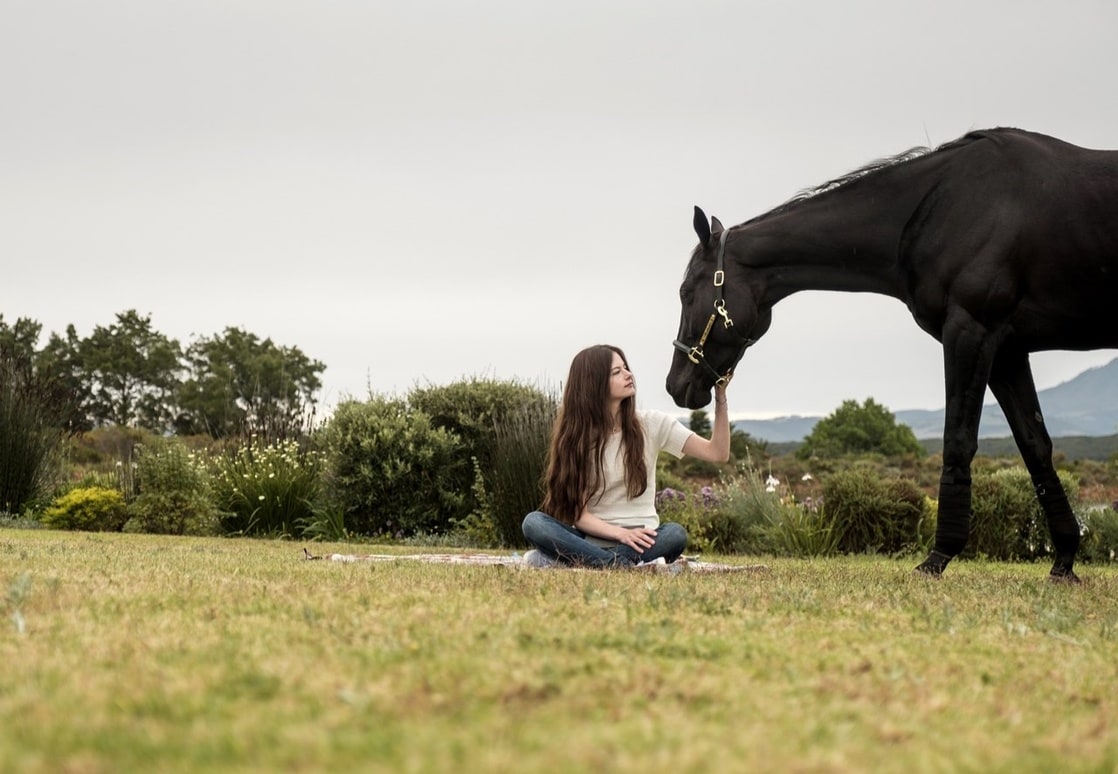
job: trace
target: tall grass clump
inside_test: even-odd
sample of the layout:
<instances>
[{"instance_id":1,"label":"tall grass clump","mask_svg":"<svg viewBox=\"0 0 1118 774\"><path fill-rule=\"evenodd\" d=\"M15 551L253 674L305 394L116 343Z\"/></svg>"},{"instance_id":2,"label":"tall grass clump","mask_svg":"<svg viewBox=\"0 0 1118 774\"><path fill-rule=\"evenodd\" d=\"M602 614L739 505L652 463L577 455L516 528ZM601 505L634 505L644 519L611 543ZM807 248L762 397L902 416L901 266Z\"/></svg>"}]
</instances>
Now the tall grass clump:
<instances>
[{"instance_id":1,"label":"tall grass clump","mask_svg":"<svg viewBox=\"0 0 1118 774\"><path fill-rule=\"evenodd\" d=\"M212 535L220 533L219 512L212 499L208 466L206 462L188 449L182 441L173 439L154 439L135 449L135 479L137 495L128 505L128 520L124 526L124 531L178 535Z\"/></svg>"},{"instance_id":2,"label":"tall grass clump","mask_svg":"<svg viewBox=\"0 0 1118 774\"><path fill-rule=\"evenodd\" d=\"M223 512L221 523L225 533L277 535L295 535L319 516L326 457L321 452L301 446L295 439L262 443L257 436L251 436L242 444L228 449L213 458L213 492L216 505Z\"/></svg>"},{"instance_id":3,"label":"tall grass clump","mask_svg":"<svg viewBox=\"0 0 1118 774\"><path fill-rule=\"evenodd\" d=\"M346 527L344 510L335 504L328 502L317 502L307 515L296 522L302 538L317 541L346 542L353 537L353 533Z\"/></svg>"},{"instance_id":4,"label":"tall grass clump","mask_svg":"<svg viewBox=\"0 0 1118 774\"><path fill-rule=\"evenodd\" d=\"M768 544L771 552L777 556L805 557L830 556L838 551L840 537L833 522L828 519L822 509L801 504L784 507L775 514L776 518L771 522L767 531Z\"/></svg>"},{"instance_id":5,"label":"tall grass clump","mask_svg":"<svg viewBox=\"0 0 1118 774\"><path fill-rule=\"evenodd\" d=\"M27 358L0 352L0 512L19 516L28 506L46 501L60 478L68 433L63 426L70 401L70 394L59 380L36 374Z\"/></svg>"},{"instance_id":6,"label":"tall grass clump","mask_svg":"<svg viewBox=\"0 0 1118 774\"><path fill-rule=\"evenodd\" d=\"M766 491L758 471L748 468L728 480L723 490L722 500L718 507L710 510L704 531L706 538L710 540L712 549L727 553L765 553L769 548L766 533L769 525L780 518L783 507L778 497Z\"/></svg>"},{"instance_id":7,"label":"tall grass clump","mask_svg":"<svg viewBox=\"0 0 1118 774\"><path fill-rule=\"evenodd\" d=\"M555 403L532 401L495 420L489 466L485 466L475 458L475 479L473 489L479 508L461 524L468 534L483 544L508 547L524 545L521 525L525 515L539 507L543 497L543 479L545 474L552 427L556 413Z\"/></svg>"},{"instance_id":8,"label":"tall grass clump","mask_svg":"<svg viewBox=\"0 0 1118 774\"><path fill-rule=\"evenodd\" d=\"M783 490L770 473L763 480L760 471L747 465L734 480L730 501L748 513L753 513L753 551L777 556L806 557L830 555L837 550L838 536L831 522L826 519L817 501L798 502L790 491Z\"/></svg>"}]
</instances>

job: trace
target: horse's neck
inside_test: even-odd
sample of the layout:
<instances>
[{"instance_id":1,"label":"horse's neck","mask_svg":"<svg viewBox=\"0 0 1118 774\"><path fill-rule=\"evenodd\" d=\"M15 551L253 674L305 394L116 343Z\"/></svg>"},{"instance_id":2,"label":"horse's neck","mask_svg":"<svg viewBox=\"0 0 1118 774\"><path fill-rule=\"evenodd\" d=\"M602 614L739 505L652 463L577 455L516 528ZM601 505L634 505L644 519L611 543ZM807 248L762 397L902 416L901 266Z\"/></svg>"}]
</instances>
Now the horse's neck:
<instances>
[{"instance_id":1,"label":"horse's neck","mask_svg":"<svg viewBox=\"0 0 1118 774\"><path fill-rule=\"evenodd\" d=\"M892 190L878 181L873 187L860 182L804 200L785 210L745 225L742 231L742 249L735 251L735 261L750 273L764 277L763 301L770 304L800 290L823 290L878 293L901 298L904 290L898 266L898 247L904 227L923 194L897 186Z\"/></svg>"}]
</instances>

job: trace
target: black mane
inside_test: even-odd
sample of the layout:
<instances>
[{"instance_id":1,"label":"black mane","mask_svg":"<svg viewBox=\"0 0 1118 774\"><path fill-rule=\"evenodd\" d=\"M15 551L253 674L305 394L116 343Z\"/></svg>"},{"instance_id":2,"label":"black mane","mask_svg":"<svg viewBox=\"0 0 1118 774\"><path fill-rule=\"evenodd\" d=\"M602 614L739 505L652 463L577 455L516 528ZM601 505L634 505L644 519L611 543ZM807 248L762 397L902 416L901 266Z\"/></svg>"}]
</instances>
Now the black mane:
<instances>
[{"instance_id":1,"label":"black mane","mask_svg":"<svg viewBox=\"0 0 1118 774\"><path fill-rule=\"evenodd\" d=\"M970 132L961 137L944 143L933 149L926 146L915 146L899 153L874 160L855 170L811 188L802 190L786 201L769 211L753 218L745 223L750 223L784 213L805 201L819 195L842 187L857 180L885 169L929 154L951 149L984 137L991 130Z\"/></svg>"}]
</instances>

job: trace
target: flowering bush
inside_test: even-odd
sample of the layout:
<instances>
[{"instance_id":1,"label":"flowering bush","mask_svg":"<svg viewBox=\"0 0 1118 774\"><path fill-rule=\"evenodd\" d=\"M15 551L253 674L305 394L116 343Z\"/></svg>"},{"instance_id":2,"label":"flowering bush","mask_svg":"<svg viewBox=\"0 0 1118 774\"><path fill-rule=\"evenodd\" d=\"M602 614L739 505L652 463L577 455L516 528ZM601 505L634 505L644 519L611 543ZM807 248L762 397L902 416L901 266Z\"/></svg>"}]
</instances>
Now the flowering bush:
<instances>
[{"instance_id":1,"label":"flowering bush","mask_svg":"<svg viewBox=\"0 0 1118 774\"><path fill-rule=\"evenodd\" d=\"M720 501L718 497L715 493L713 487L709 486L702 486L699 492L702 502L704 508L713 508L717 506Z\"/></svg>"},{"instance_id":2,"label":"flowering bush","mask_svg":"<svg viewBox=\"0 0 1118 774\"><path fill-rule=\"evenodd\" d=\"M688 497L684 493L668 486L655 494L655 503L658 510L672 511L686 503Z\"/></svg>"},{"instance_id":3,"label":"flowering bush","mask_svg":"<svg viewBox=\"0 0 1118 774\"><path fill-rule=\"evenodd\" d=\"M755 552L759 546L758 542L750 538L756 535L755 512L747 508L742 509L743 502L735 492L735 483L722 485L721 494L712 486L703 486L690 495L673 488L665 488L656 494L656 505L662 521L675 521L686 529L688 534L688 552L699 553L716 551L723 554Z\"/></svg>"},{"instance_id":4,"label":"flowering bush","mask_svg":"<svg viewBox=\"0 0 1118 774\"><path fill-rule=\"evenodd\" d=\"M703 486L689 495L679 489L667 487L656 494L656 505L663 521L677 521L687 529L689 537L688 552L716 552L724 554L768 554L790 556L808 556L834 553L836 537L820 511L821 499L808 496L803 503L770 472L766 477L753 468L743 468L738 474L721 482L716 486ZM805 484L812 479L808 476L802 480Z\"/></svg>"},{"instance_id":5,"label":"flowering bush","mask_svg":"<svg viewBox=\"0 0 1118 774\"><path fill-rule=\"evenodd\" d=\"M253 435L247 443L214 458L214 500L223 512L222 527L226 533L293 535L315 520L322 491L322 477L325 469L324 457L320 452L303 448L294 440L263 444Z\"/></svg>"},{"instance_id":6,"label":"flowering bush","mask_svg":"<svg viewBox=\"0 0 1118 774\"><path fill-rule=\"evenodd\" d=\"M703 514L695 508L693 503L683 491L670 487L666 487L655 494L655 502L661 523L672 522L680 524L688 534L687 552L702 552L710 549L710 542L706 538Z\"/></svg>"}]
</instances>

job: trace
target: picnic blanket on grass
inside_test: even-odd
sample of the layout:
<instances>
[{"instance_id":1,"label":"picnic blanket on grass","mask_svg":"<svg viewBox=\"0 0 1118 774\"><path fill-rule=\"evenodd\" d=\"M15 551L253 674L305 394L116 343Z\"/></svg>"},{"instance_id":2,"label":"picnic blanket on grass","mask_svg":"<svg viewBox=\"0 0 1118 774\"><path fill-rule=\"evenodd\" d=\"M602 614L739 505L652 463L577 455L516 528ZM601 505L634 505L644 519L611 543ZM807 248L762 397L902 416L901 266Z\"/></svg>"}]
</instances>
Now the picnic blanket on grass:
<instances>
[{"instance_id":1,"label":"picnic blanket on grass","mask_svg":"<svg viewBox=\"0 0 1118 774\"><path fill-rule=\"evenodd\" d=\"M526 566L519 554L503 555L476 553L375 554L345 554L335 553L316 555L304 548L304 559L347 563L372 562L415 561L428 563L503 566L527 569L555 569L572 570L581 568L567 567L537 568ZM670 564L651 564L633 568L632 571L662 574L702 573L766 572L768 568L764 565L738 565L704 562L692 557L683 557Z\"/></svg>"}]
</instances>

